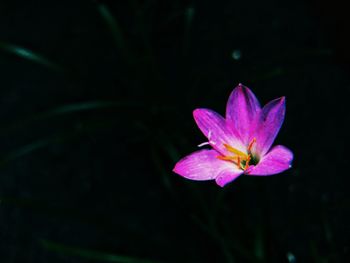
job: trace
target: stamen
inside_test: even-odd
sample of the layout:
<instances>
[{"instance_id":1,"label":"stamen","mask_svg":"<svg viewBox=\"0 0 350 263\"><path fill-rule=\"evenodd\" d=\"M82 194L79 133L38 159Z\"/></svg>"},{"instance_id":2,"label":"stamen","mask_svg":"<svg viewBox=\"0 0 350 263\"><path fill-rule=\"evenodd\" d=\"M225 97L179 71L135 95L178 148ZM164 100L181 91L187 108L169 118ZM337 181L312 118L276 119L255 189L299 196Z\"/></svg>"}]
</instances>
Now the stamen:
<instances>
[{"instance_id":1,"label":"stamen","mask_svg":"<svg viewBox=\"0 0 350 263\"><path fill-rule=\"evenodd\" d=\"M215 157L218 159L223 160L231 160L232 157L227 156L223 156L219 155Z\"/></svg>"},{"instance_id":2,"label":"stamen","mask_svg":"<svg viewBox=\"0 0 350 263\"><path fill-rule=\"evenodd\" d=\"M256 141L256 138L253 138L251 142L249 144L247 149L248 153L248 154L245 153L227 144L224 144L224 146L227 150L236 155L230 156L221 156L223 155L217 156L218 159L227 161L231 161L236 164L239 169L246 170L249 168L249 164L252 159L251 153L250 152L252 147ZM244 161L244 164L242 164L242 161Z\"/></svg>"},{"instance_id":3,"label":"stamen","mask_svg":"<svg viewBox=\"0 0 350 263\"><path fill-rule=\"evenodd\" d=\"M251 157L249 154L248 157L246 161L244 170L245 170L249 168L249 163L251 159Z\"/></svg>"},{"instance_id":4,"label":"stamen","mask_svg":"<svg viewBox=\"0 0 350 263\"><path fill-rule=\"evenodd\" d=\"M236 164L238 165L239 161L238 158L240 157L234 156L222 156L220 155L215 157L221 160L227 161L231 161Z\"/></svg>"},{"instance_id":5,"label":"stamen","mask_svg":"<svg viewBox=\"0 0 350 263\"><path fill-rule=\"evenodd\" d=\"M237 164L239 169L243 169L241 165L241 160L240 156L237 156Z\"/></svg>"},{"instance_id":6,"label":"stamen","mask_svg":"<svg viewBox=\"0 0 350 263\"><path fill-rule=\"evenodd\" d=\"M248 151L249 152L250 152L254 144L255 142L256 144L256 138L253 138L249 144L247 149Z\"/></svg>"},{"instance_id":7,"label":"stamen","mask_svg":"<svg viewBox=\"0 0 350 263\"><path fill-rule=\"evenodd\" d=\"M230 161L235 161L235 156L224 156L218 155L220 156L217 156L215 157L221 160Z\"/></svg>"},{"instance_id":8,"label":"stamen","mask_svg":"<svg viewBox=\"0 0 350 263\"><path fill-rule=\"evenodd\" d=\"M246 158L249 156L243 152L238 150L227 144L224 144L225 148L229 151L235 154L244 158Z\"/></svg>"}]
</instances>

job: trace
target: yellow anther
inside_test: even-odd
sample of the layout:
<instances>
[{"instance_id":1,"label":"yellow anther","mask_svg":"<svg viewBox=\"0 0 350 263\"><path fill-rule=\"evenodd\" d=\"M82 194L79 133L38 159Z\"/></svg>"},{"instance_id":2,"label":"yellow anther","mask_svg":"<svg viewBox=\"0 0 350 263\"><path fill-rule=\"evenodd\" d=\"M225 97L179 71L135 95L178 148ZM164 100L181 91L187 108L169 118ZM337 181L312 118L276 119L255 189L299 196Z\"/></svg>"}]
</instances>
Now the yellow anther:
<instances>
[{"instance_id":1,"label":"yellow anther","mask_svg":"<svg viewBox=\"0 0 350 263\"><path fill-rule=\"evenodd\" d=\"M242 157L245 159L246 158L248 158L248 155L243 152L238 150L227 144L224 144L225 148L230 152Z\"/></svg>"}]
</instances>

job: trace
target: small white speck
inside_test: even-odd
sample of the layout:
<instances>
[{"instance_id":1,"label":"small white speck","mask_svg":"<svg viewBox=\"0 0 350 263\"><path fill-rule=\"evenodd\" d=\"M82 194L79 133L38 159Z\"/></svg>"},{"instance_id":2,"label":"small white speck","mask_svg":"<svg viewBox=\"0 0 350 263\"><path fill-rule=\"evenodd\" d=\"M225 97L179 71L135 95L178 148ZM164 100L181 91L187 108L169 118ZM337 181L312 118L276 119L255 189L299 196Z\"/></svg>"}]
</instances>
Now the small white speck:
<instances>
[{"instance_id":1,"label":"small white speck","mask_svg":"<svg viewBox=\"0 0 350 263\"><path fill-rule=\"evenodd\" d=\"M293 253L289 252L286 254L286 255L288 262L293 263L297 262L296 261L296 259Z\"/></svg>"},{"instance_id":2,"label":"small white speck","mask_svg":"<svg viewBox=\"0 0 350 263\"><path fill-rule=\"evenodd\" d=\"M239 49L235 49L235 51L234 49L231 55L234 60L240 60L241 59L241 55L242 55L240 50Z\"/></svg>"}]
</instances>

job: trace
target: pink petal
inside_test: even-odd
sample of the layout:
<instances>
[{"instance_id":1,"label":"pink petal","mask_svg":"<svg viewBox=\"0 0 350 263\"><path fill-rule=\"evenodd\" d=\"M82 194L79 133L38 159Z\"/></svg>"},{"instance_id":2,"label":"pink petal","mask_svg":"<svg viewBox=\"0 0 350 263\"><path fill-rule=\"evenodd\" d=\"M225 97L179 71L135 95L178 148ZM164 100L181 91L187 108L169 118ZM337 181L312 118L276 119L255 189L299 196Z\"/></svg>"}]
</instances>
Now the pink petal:
<instances>
[{"instance_id":1,"label":"pink petal","mask_svg":"<svg viewBox=\"0 0 350 263\"><path fill-rule=\"evenodd\" d=\"M291 167L291 163L293 159L293 153L287 148L281 145L276 145L278 146L273 147L271 151L266 154L259 162L256 166L252 166L244 173L251 175L260 175L262 176L267 175L271 175L283 172Z\"/></svg>"},{"instance_id":2,"label":"pink petal","mask_svg":"<svg viewBox=\"0 0 350 263\"><path fill-rule=\"evenodd\" d=\"M225 170L219 173L215 180L216 180L216 182L219 186L223 187L227 184L231 182L240 176L243 172L243 171L237 168L233 170Z\"/></svg>"},{"instance_id":3,"label":"pink petal","mask_svg":"<svg viewBox=\"0 0 350 263\"><path fill-rule=\"evenodd\" d=\"M231 181L240 174L243 172L238 170L237 166L232 163L218 159L217 157L219 154L217 151L204 149L193 153L185 157L178 162L173 170L176 173L186 178L199 181L217 179L215 178L219 177L220 187Z\"/></svg>"},{"instance_id":4,"label":"pink petal","mask_svg":"<svg viewBox=\"0 0 350 263\"><path fill-rule=\"evenodd\" d=\"M226 108L226 119L230 127L238 132L244 143L247 145L251 139L251 133L255 128L256 120L259 115L261 108L259 103L257 99L251 90L240 83L232 92L228 100Z\"/></svg>"},{"instance_id":5,"label":"pink petal","mask_svg":"<svg viewBox=\"0 0 350 263\"><path fill-rule=\"evenodd\" d=\"M215 112L211 110L207 109L196 109L193 113L194 118L199 128L202 132L208 139L211 146L222 154L225 155L229 153L223 144L227 144L241 151L245 152L246 150L242 144L240 139L228 128L225 120L222 116Z\"/></svg>"},{"instance_id":6,"label":"pink petal","mask_svg":"<svg viewBox=\"0 0 350 263\"><path fill-rule=\"evenodd\" d=\"M258 122L257 128L255 133L256 141L256 146L254 151L257 155L262 156L269 150L279 131L284 119L285 113L285 97L281 97L270 102L264 106L261 112Z\"/></svg>"}]
</instances>

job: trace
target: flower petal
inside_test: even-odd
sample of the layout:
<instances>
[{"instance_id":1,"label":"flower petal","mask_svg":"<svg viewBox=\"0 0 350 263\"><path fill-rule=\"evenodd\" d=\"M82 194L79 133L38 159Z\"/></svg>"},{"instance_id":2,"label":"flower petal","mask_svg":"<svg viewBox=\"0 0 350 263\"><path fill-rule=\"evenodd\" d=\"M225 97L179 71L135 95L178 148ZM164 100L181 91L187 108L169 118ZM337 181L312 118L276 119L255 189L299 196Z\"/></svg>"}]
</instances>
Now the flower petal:
<instances>
[{"instance_id":1,"label":"flower petal","mask_svg":"<svg viewBox=\"0 0 350 263\"><path fill-rule=\"evenodd\" d=\"M240 176L243 172L243 171L237 168L230 170L225 170L219 173L215 180L218 185L222 187L223 187L227 184L231 182Z\"/></svg>"},{"instance_id":2,"label":"flower petal","mask_svg":"<svg viewBox=\"0 0 350 263\"><path fill-rule=\"evenodd\" d=\"M247 145L251 139L251 133L255 128L256 120L259 115L261 108L259 103L257 99L251 90L240 83L232 92L228 100L226 108L226 119L229 126L233 129L237 131L243 142Z\"/></svg>"},{"instance_id":3,"label":"flower petal","mask_svg":"<svg viewBox=\"0 0 350 263\"><path fill-rule=\"evenodd\" d=\"M262 110L258 121L257 128L255 132L256 142L255 150L254 151L257 155L262 156L269 150L279 131L284 120L285 112L285 97L281 97L270 102L264 106Z\"/></svg>"},{"instance_id":4,"label":"flower petal","mask_svg":"<svg viewBox=\"0 0 350 263\"><path fill-rule=\"evenodd\" d=\"M220 177L218 184L222 186L232 180L239 175L238 172L242 173L243 171L240 170L232 163L218 159L217 157L219 154L217 151L204 149L193 153L185 157L178 162L173 170L176 173L188 179L201 181L204 180L211 180Z\"/></svg>"},{"instance_id":5,"label":"flower petal","mask_svg":"<svg viewBox=\"0 0 350 263\"><path fill-rule=\"evenodd\" d=\"M245 173L249 175L260 175L262 176L271 175L283 172L291 167L291 163L293 159L293 153L287 148L281 145L276 145L278 146L273 147L271 151L266 154L259 162L256 166L251 166Z\"/></svg>"},{"instance_id":6,"label":"flower petal","mask_svg":"<svg viewBox=\"0 0 350 263\"><path fill-rule=\"evenodd\" d=\"M194 118L199 128L202 132L208 139L211 146L218 151L223 155L230 154L224 144L227 144L241 151L245 152L247 151L236 134L232 131L227 126L225 119L220 115L214 111L207 109L196 109L193 113Z\"/></svg>"}]
</instances>

